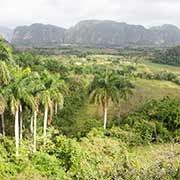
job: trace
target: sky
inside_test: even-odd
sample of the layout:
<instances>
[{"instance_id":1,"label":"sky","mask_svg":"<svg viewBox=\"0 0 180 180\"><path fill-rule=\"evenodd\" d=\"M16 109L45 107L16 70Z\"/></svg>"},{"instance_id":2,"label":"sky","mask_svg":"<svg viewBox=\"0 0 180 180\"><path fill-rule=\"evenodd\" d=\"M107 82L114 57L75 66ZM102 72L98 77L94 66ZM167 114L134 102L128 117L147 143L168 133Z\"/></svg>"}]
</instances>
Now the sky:
<instances>
[{"instance_id":1,"label":"sky","mask_svg":"<svg viewBox=\"0 0 180 180\"><path fill-rule=\"evenodd\" d=\"M138 24L143 25L147 27L155 26L165 24L172 24L176 25L180 28L180 0L0 0L0 26L5 26L10 28L14 28L20 25L29 25L33 23L40 23L57 25L58 26L68 28L74 25L78 22L82 20L92 19L105 20L112 20L120 22L126 22L129 24Z\"/></svg>"}]
</instances>

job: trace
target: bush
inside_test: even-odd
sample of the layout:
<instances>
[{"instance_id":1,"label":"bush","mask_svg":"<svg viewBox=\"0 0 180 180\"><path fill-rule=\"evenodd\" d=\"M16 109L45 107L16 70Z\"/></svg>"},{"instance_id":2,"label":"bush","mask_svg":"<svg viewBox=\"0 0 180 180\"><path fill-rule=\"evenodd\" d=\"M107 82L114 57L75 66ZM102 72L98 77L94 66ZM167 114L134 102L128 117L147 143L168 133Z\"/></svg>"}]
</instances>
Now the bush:
<instances>
[{"instance_id":1,"label":"bush","mask_svg":"<svg viewBox=\"0 0 180 180\"><path fill-rule=\"evenodd\" d=\"M0 159L3 158L5 160L9 159L10 161L14 161L15 159L15 149L14 142L11 138L5 137L3 138L1 138L0 141L0 150L1 148L0 155Z\"/></svg>"},{"instance_id":2,"label":"bush","mask_svg":"<svg viewBox=\"0 0 180 180\"><path fill-rule=\"evenodd\" d=\"M78 180L86 180L93 179L91 180L107 179L111 180L115 170L114 167L118 161L124 154L126 149L124 143L116 139L111 138L105 134L104 130L99 129L93 129L87 136L83 138L78 142L74 139L70 139L63 136L57 136L52 140L53 144L49 148L47 147L44 151L48 153L50 157L53 155L58 161L61 166L65 171L67 176L73 179ZM39 160L36 164L40 164ZM46 170L46 165L45 168Z\"/></svg>"},{"instance_id":3,"label":"bush","mask_svg":"<svg viewBox=\"0 0 180 180\"><path fill-rule=\"evenodd\" d=\"M86 154L82 151L82 150L78 143L74 140L69 138L67 138L64 136L56 136L52 141L53 145L49 146L51 147L45 147L47 148L43 150L46 152L50 155L54 155L61 165L65 171L66 172L68 172L71 176L76 174L75 172L79 169L82 157Z\"/></svg>"},{"instance_id":4,"label":"bush","mask_svg":"<svg viewBox=\"0 0 180 180\"><path fill-rule=\"evenodd\" d=\"M17 170L15 164L14 164L10 162L0 161L0 179L4 180L9 179L15 179L15 177L17 174Z\"/></svg>"},{"instance_id":5,"label":"bush","mask_svg":"<svg viewBox=\"0 0 180 180\"><path fill-rule=\"evenodd\" d=\"M60 179L64 180L66 179L65 170L63 169L61 165L61 161L58 160L54 155L50 155L46 153L42 152L37 152L32 158L32 163L35 168L41 172L43 176L50 177L52 179Z\"/></svg>"},{"instance_id":6,"label":"bush","mask_svg":"<svg viewBox=\"0 0 180 180\"><path fill-rule=\"evenodd\" d=\"M145 105L144 105L142 109L140 109L141 112L148 117L149 120L155 120L163 123L163 126L167 128L168 130L173 132L175 130L180 128L180 101L176 99L170 99L169 97L165 97L164 99L157 101L158 100L153 100L148 103Z\"/></svg>"},{"instance_id":7,"label":"bush","mask_svg":"<svg viewBox=\"0 0 180 180\"><path fill-rule=\"evenodd\" d=\"M111 128L108 132L110 136L111 137L115 137L119 139L123 142L127 144L125 145L132 146L138 145L142 144L143 140L140 134L141 133L137 133L133 131L134 130L129 128L129 130L124 130L118 127L114 127L112 128Z\"/></svg>"},{"instance_id":8,"label":"bush","mask_svg":"<svg viewBox=\"0 0 180 180\"><path fill-rule=\"evenodd\" d=\"M116 136L119 132L123 138L125 134L125 136L128 140L129 138L130 133L132 136L131 135L132 142L127 141L130 145L134 145L147 144L154 142L168 142L172 140L174 136L172 132L167 128L165 123L160 121L157 117L153 116L153 112L154 112L152 108L157 108L153 106L153 107L148 109L147 106L145 109L148 111L141 112L137 112L127 117L116 121L119 121L119 123L117 123L121 129L117 130L118 133L116 133ZM122 129L126 131L122 133Z\"/></svg>"}]
</instances>

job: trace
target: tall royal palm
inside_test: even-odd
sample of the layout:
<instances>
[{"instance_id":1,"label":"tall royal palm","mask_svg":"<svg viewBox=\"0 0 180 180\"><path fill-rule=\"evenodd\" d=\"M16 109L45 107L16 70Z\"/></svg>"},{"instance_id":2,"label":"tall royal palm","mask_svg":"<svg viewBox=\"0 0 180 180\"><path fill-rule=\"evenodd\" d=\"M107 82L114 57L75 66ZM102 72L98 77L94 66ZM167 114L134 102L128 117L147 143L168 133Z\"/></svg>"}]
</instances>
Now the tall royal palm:
<instances>
[{"instance_id":1,"label":"tall royal palm","mask_svg":"<svg viewBox=\"0 0 180 180\"><path fill-rule=\"evenodd\" d=\"M52 81L53 79L51 86L51 92L52 96L51 98L55 107L55 114L57 114L58 110L62 108L64 103L64 96L68 94L68 89L64 81L65 80L62 80L60 76L56 74L52 74L54 75L51 75ZM50 124L52 119L48 119L51 120L47 123Z\"/></svg>"},{"instance_id":2,"label":"tall royal palm","mask_svg":"<svg viewBox=\"0 0 180 180\"><path fill-rule=\"evenodd\" d=\"M50 124L52 120L54 112L54 103L56 107L57 104L59 108L63 106L63 92L65 91L66 87L64 83L58 77L54 75L50 75L47 71L43 72L43 77L42 81L44 82L45 90L40 92L39 94L40 98L39 98L44 107L44 129L43 127L44 133L43 131L44 139L44 145L46 142L46 136L47 124L51 125ZM48 121L48 113L50 109L50 116Z\"/></svg>"},{"instance_id":3,"label":"tall royal palm","mask_svg":"<svg viewBox=\"0 0 180 180\"><path fill-rule=\"evenodd\" d=\"M104 117L104 129L106 129L107 123L107 116L109 104L110 102L117 103L119 104L121 99L124 98L125 98L130 94L132 93L131 89L133 88L133 85L126 79L125 78L111 72L112 73L104 72L106 73L101 73L96 75L94 78L93 82L91 83L89 91L90 97L90 102L92 102L96 104L102 105Z\"/></svg>"},{"instance_id":4,"label":"tall royal palm","mask_svg":"<svg viewBox=\"0 0 180 180\"><path fill-rule=\"evenodd\" d=\"M7 104L4 96L1 92L0 95L0 111L1 119L2 131L2 135L5 136L5 127L4 114Z\"/></svg>"},{"instance_id":5,"label":"tall royal palm","mask_svg":"<svg viewBox=\"0 0 180 180\"><path fill-rule=\"evenodd\" d=\"M21 102L31 110L33 114L32 116L33 118L33 124L34 126L33 131L34 139L33 148L33 152L36 152L36 146L37 122L37 117L39 106L39 100L38 93L44 90L45 88L40 78L39 74L35 72L32 72L27 75L29 76L25 76L21 81L19 84L19 86L21 89L20 91L21 95L19 95ZM22 120L20 117L20 139L22 139Z\"/></svg>"},{"instance_id":6,"label":"tall royal palm","mask_svg":"<svg viewBox=\"0 0 180 180\"><path fill-rule=\"evenodd\" d=\"M4 114L5 110L7 106L7 98L6 94L4 90L4 87L8 85L11 79L10 74L8 67L5 62L1 61L0 62L0 111L2 126L2 133L4 137L5 135L5 129Z\"/></svg>"},{"instance_id":7,"label":"tall royal palm","mask_svg":"<svg viewBox=\"0 0 180 180\"><path fill-rule=\"evenodd\" d=\"M7 102L7 97L5 93L4 88L6 86L10 83L11 78L10 76L10 72L7 64L5 63L8 62L8 63L10 62L12 58L10 57L12 56L11 52L11 48L5 40L1 37L0 38L0 112L2 124L2 134L5 135L5 130L4 113L6 108Z\"/></svg>"},{"instance_id":8,"label":"tall royal palm","mask_svg":"<svg viewBox=\"0 0 180 180\"><path fill-rule=\"evenodd\" d=\"M13 78L11 82L7 88L8 100L11 106L11 111L12 113L15 117L15 131L16 149L16 156L18 156L19 152L19 137L21 141L22 139L22 123L23 125L22 118L22 114L23 108L25 105L29 107L34 107L34 99L32 94L31 93L31 87L28 79L31 73L30 69L29 68L22 70L21 68L17 67L15 67L12 71ZM20 123L19 121L20 118ZM19 127L20 124L20 129Z\"/></svg>"},{"instance_id":9,"label":"tall royal palm","mask_svg":"<svg viewBox=\"0 0 180 180\"><path fill-rule=\"evenodd\" d=\"M9 99L10 99L11 111L15 118L15 127L14 125L15 129L15 138L16 152L16 156L20 155L19 154L19 109L20 103L19 99L15 99L17 98L12 94L10 94Z\"/></svg>"}]
</instances>

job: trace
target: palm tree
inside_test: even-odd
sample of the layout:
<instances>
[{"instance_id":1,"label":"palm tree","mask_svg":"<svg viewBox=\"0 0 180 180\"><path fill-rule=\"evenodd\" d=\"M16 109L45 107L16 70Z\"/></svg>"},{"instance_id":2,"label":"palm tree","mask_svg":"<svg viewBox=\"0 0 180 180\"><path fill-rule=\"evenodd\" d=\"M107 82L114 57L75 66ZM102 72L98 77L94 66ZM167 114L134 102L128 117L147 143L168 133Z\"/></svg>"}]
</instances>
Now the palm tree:
<instances>
[{"instance_id":1,"label":"palm tree","mask_svg":"<svg viewBox=\"0 0 180 180\"><path fill-rule=\"evenodd\" d=\"M37 110L35 110L34 113L34 137L33 150L34 154L36 151L36 136L37 132L36 134L37 128Z\"/></svg>"},{"instance_id":2,"label":"palm tree","mask_svg":"<svg viewBox=\"0 0 180 180\"><path fill-rule=\"evenodd\" d=\"M62 109L64 102L64 97L62 97L68 94L68 89L64 81L65 80L62 80L60 76L56 74L52 74L54 75L51 75L51 77L53 80L51 86L52 100L55 107L55 114L57 114L58 110L58 109ZM52 122L47 123L49 124Z\"/></svg>"},{"instance_id":3,"label":"palm tree","mask_svg":"<svg viewBox=\"0 0 180 180\"><path fill-rule=\"evenodd\" d=\"M31 72L29 68L22 70L21 68L15 67L12 71L13 77L14 77L10 84L9 84L7 88L8 90L8 99L10 103L11 107L11 111L12 113L15 117L15 131L16 149L16 156L18 156L19 152L19 137L22 142L22 128L23 120L22 116L23 106L27 106L31 108L35 106L34 98L31 91L32 91L32 83L33 83L34 83L34 87L35 86L35 82L32 81L30 84L31 78ZM19 123L20 125L20 131L19 129ZM19 121L19 116L20 118L20 124ZM20 132L20 136L19 136L19 132Z\"/></svg>"},{"instance_id":4,"label":"palm tree","mask_svg":"<svg viewBox=\"0 0 180 180\"><path fill-rule=\"evenodd\" d=\"M55 104L55 108L57 108L57 105L60 109L63 105L63 94L60 92L64 92L66 91L66 87L64 81L63 81L59 79L60 77L56 75L52 75L50 74L46 71L43 72L43 77L42 81L44 82L45 90L40 92L39 96L44 107L44 126L43 130L44 142L44 146L46 143L46 135L47 125L50 125L53 117L54 111L54 102ZM50 109L50 116L48 121L48 113Z\"/></svg>"},{"instance_id":5,"label":"palm tree","mask_svg":"<svg viewBox=\"0 0 180 180\"><path fill-rule=\"evenodd\" d=\"M22 140L22 128L23 120L22 115L24 105L25 106L29 108L33 113L32 117L33 125L33 135L34 139L33 148L33 152L36 152L36 141L37 121L37 116L39 103L40 99L40 95L45 91L45 88L38 73L34 72L31 72L29 68L24 69L24 70L17 68L16 73L13 75L16 77L12 83L11 84L11 90L10 94L12 94L14 95L10 97L12 98L13 97L19 101L18 108L20 115L19 114L16 116L20 116L20 136L20 140ZM17 137L16 140L18 139L19 137Z\"/></svg>"},{"instance_id":6,"label":"palm tree","mask_svg":"<svg viewBox=\"0 0 180 180\"><path fill-rule=\"evenodd\" d=\"M2 133L4 137L5 135L5 129L4 114L7 104L7 98L4 93L4 86L6 86L10 83L11 79L10 72L8 67L6 63L4 62L10 62L12 56L11 51L11 49L7 42L1 37L0 38L0 92L0 112L2 124Z\"/></svg>"},{"instance_id":7,"label":"palm tree","mask_svg":"<svg viewBox=\"0 0 180 180\"><path fill-rule=\"evenodd\" d=\"M11 79L10 73L8 67L6 63L2 61L0 61L0 86L3 86L9 84L9 83Z\"/></svg>"},{"instance_id":8,"label":"palm tree","mask_svg":"<svg viewBox=\"0 0 180 180\"><path fill-rule=\"evenodd\" d=\"M19 90L20 94L19 95L21 102L30 109L33 113L33 126L34 124L33 131L34 139L33 148L33 152L36 152L36 146L37 122L37 116L39 104L39 100L38 93L44 90L45 88L42 82L38 73L34 72L30 72L29 74L27 69L26 71L27 75L25 73L25 75L21 81L20 80L19 86L21 90ZM22 125L21 126L21 134L22 132ZM20 124L22 124L23 123L21 121Z\"/></svg>"},{"instance_id":9,"label":"palm tree","mask_svg":"<svg viewBox=\"0 0 180 180\"><path fill-rule=\"evenodd\" d=\"M0 94L0 111L2 126L2 135L5 136L5 125L4 118L4 114L6 107L6 101L2 94Z\"/></svg>"},{"instance_id":10,"label":"palm tree","mask_svg":"<svg viewBox=\"0 0 180 180\"><path fill-rule=\"evenodd\" d=\"M45 88L42 82L39 74L35 72L32 72L21 81L21 85L20 86L22 90L21 89L21 94L23 95L21 98L22 102L24 102L26 106L30 107L29 108L33 113L31 120L33 125L33 127L31 130L33 129L33 152L36 152L36 146L37 122L37 117L39 106L39 101L40 99L38 95L40 92L44 91ZM22 88L25 87L24 89Z\"/></svg>"},{"instance_id":11,"label":"palm tree","mask_svg":"<svg viewBox=\"0 0 180 180\"><path fill-rule=\"evenodd\" d=\"M11 108L11 111L15 118L15 138L16 152L16 156L20 155L19 154L19 110L21 103L20 105L20 101L18 91L19 86L17 85L19 85L15 79L13 79L13 80L9 85L4 87L4 92L5 90L6 94L7 103L9 103Z\"/></svg>"},{"instance_id":12,"label":"palm tree","mask_svg":"<svg viewBox=\"0 0 180 180\"><path fill-rule=\"evenodd\" d=\"M54 105L53 100L57 100L56 101L58 104L60 108L63 104L63 96L59 91L58 89L55 89L52 87L48 89L42 92L41 91L40 97L41 95L41 101L44 107L44 126L43 130L44 142L44 146L46 143L46 135L47 125L50 125L52 120L54 111L53 112L53 107ZM50 109L50 116L48 120L48 113Z\"/></svg>"},{"instance_id":13,"label":"palm tree","mask_svg":"<svg viewBox=\"0 0 180 180\"><path fill-rule=\"evenodd\" d=\"M33 120L34 116L32 114L30 121L30 131L32 134L33 130Z\"/></svg>"},{"instance_id":14,"label":"palm tree","mask_svg":"<svg viewBox=\"0 0 180 180\"><path fill-rule=\"evenodd\" d=\"M22 117L23 108L24 104L30 101L31 101L30 97L26 90L27 90L27 86L26 86L23 84L24 80L28 75L30 72L30 70L23 70L17 67L18 68L14 68L17 70L14 75L13 77L15 77L11 83L10 86L10 91L11 89L10 96L11 97L10 101L16 102L11 104L12 109L12 113L14 114L16 119L15 120L15 132L16 132L18 131L18 135L16 137L16 133L15 134L16 138L16 144L18 149L19 145L19 136L20 138L20 144L22 141L22 137L23 115ZM15 109L15 113L13 110L13 109ZM20 128L19 130L19 126L20 124ZM20 119L20 123L19 121ZM19 134L20 132L20 136Z\"/></svg>"},{"instance_id":15,"label":"palm tree","mask_svg":"<svg viewBox=\"0 0 180 180\"><path fill-rule=\"evenodd\" d=\"M37 115L38 111L39 101L37 97L34 97L34 106L32 108L33 113L34 111L33 120L33 126L34 124L33 131L33 151L35 154L36 150L36 143L37 139L36 141L37 137L36 139L37 135Z\"/></svg>"},{"instance_id":16,"label":"palm tree","mask_svg":"<svg viewBox=\"0 0 180 180\"><path fill-rule=\"evenodd\" d=\"M4 86L8 85L8 83L9 83L11 79L9 70L5 62L0 61L0 89L1 87L0 92L0 112L2 124L2 133L4 137L5 135L5 129L4 114L7 104L6 102L6 98L3 90Z\"/></svg>"},{"instance_id":17,"label":"palm tree","mask_svg":"<svg viewBox=\"0 0 180 180\"><path fill-rule=\"evenodd\" d=\"M46 142L46 133L47 125L48 117L48 113L49 107L52 107L52 102L50 98L50 92L48 90L44 90L46 91L41 92L40 97L41 95L41 101L44 107L44 119L43 123L44 121L43 125L44 123L43 127L44 125L43 130L44 142L44 146Z\"/></svg>"},{"instance_id":18,"label":"palm tree","mask_svg":"<svg viewBox=\"0 0 180 180\"><path fill-rule=\"evenodd\" d=\"M114 73L109 73L106 71L105 73L101 73L96 75L94 78L93 82L91 84L89 91L90 97L90 101L96 104L98 104L102 105L104 117L104 129L106 129L107 123L107 115L108 107L110 102L117 103L119 104L121 99L124 98L124 99L127 98L128 95L132 93L131 89L133 88L133 85L126 79Z\"/></svg>"},{"instance_id":19,"label":"palm tree","mask_svg":"<svg viewBox=\"0 0 180 180\"><path fill-rule=\"evenodd\" d=\"M12 51L10 46L4 39L0 37L0 60L7 62L12 62Z\"/></svg>"},{"instance_id":20,"label":"palm tree","mask_svg":"<svg viewBox=\"0 0 180 180\"><path fill-rule=\"evenodd\" d=\"M16 156L20 155L19 154L19 109L20 101L17 99L12 95L10 95L9 99L10 97L11 111L12 113L15 117L15 138L16 152Z\"/></svg>"}]
</instances>

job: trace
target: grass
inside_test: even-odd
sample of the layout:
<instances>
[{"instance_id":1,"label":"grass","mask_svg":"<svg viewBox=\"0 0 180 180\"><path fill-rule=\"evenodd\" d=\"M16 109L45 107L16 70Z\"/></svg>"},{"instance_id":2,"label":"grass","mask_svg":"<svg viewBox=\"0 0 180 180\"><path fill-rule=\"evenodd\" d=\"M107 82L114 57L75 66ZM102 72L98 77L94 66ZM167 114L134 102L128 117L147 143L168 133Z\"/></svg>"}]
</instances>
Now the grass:
<instances>
[{"instance_id":1,"label":"grass","mask_svg":"<svg viewBox=\"0 0 180 180\"><path fill-rule=\"evenodd\" d=\"M149 61L143 61L141 65L143 64L145 67L149 69L149 71L153 72L166 71L180 74L180 66L174 66L162 64L153 63Z\"/></svg>"},{"instance_id":2,"label":"grass","mask_svg":"<svg viewBox=\"0 0 180 180\"><path fill-rule=\"evenodd\" d=\"M161 161L166 161L176 163L180 162L180 144L174 144L171 143L167 144L160 144L145 146L135 147L129 152L128 157L131 160L135 161L143 168L148 168L156 163L157 163Z\"/></svg>"},{"instance_id":3,"label":"grass","mask_svg":"<svg viewBox=\"0 0 180 180\"><path fill-rule=\"evenodd\" d=\"M148 101L152 100L153 99L161 99L164 97L169 96L173 98L180 98L180 86L177 85L171 82L165 81L152 80L138 79L134 79L133 82L135 86L135 88L133 91L133 95L128 98L127 100L123 100L119 106L112 106L110 107L109 116L112 117L116 114L116 115L121 116L125 116L133 112L139 108Z\"/></svg>"}]
</instances>

